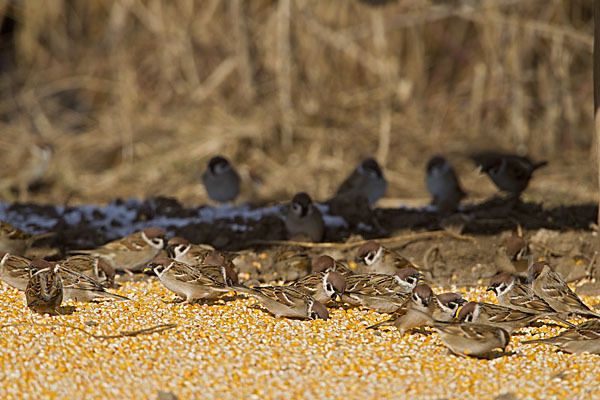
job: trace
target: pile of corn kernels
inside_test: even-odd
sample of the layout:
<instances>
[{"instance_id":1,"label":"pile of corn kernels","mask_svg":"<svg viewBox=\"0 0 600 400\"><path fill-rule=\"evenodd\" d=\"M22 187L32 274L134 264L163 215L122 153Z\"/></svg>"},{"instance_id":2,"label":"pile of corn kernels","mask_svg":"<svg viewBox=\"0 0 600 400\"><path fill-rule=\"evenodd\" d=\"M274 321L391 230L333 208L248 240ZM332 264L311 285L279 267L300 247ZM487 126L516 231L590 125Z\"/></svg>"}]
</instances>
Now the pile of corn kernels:
<instances>
[{"instance_id":1,"label":"pile of corn kernels","mask_svg":"<svg viewBox=\"0 0 600 400\"><path fill-rule=\"evenodd\" d=\"M557 334L561 329L557 325L522 329L523 335L514 335L507 350L515 354L488 360L457 357L449 354L434 332L430 334L412 333L401 337L396 329L366 330L366 326L385 319L387 315L361 309L332 308L329 320L304 321L274 318L263 310L248 307L256 301L230 295L213 305L171 303L176 297L156 280L125 283L117 292L132 298L131 302L107 300L96 303L66 303L76 307L75 313L53 317L32 313L25 305L24 294L0 282L0 399L36 398L70 398L155 399L159 392L170 392L179 398L244 398L251 399L286 398L420 398L493 398L510 392L517 398L600 398L599 355L568 355L546 345L521 345L520 341ZM73 326L95 335L114 335L124 331L134 331L162 324L177 324L174 328L157 333L111 339L94 338ZM493 301L482 288L463 291L467 300ZM583 297L587 304L594 303L593 299Z\"/></svg>"}]
</instances>

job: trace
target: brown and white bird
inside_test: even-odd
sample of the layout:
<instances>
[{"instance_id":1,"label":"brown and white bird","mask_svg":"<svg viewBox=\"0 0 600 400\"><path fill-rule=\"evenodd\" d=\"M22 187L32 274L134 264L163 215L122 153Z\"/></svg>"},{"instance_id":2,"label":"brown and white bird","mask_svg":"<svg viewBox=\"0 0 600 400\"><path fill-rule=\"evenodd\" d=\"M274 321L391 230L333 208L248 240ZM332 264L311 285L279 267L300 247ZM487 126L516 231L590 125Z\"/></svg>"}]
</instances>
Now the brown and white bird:
<instances>
[{"instance_id":1,"label":"brown and white bird","mask_svg":"<svg viewBox=\"0 0 600 400\"><path fill-rule=\"evenodd\" d=\"M25 290L31 274L31 261L27 258L7 253L0 252L0 278L9 285L21 291Z\"/></svg>"},{"instance_id":2,"label":"brown and white bird","mask_svg":"<svg viewBox=\"0 0 600 400\"><path fill-rule=\"evenodd\" d=\"M512 154L508 154L492 152L475 154L471 157L476 164L481 168L481 171L486 173L492 181L501 191L506 192L514 196L518 196L526 189L534 171L548 164L544 161L535 163L528 158Z\"/></svg>"},{"instance_id":3,"label":"brown and white bird","mask_svg":"<svg viewBox=\"0 0 600 400\"><path fill-rule=\"evenodd\" d=\"M269 249L267 254L271 255L271 261L273 265L273 270L278 273L278 277L285 281L294 281L306 277L311 273L312 265L312 260L310 256L305 250L304 248L295 246L280 246Z\"/></svg>"},{"instance_id":4,"label":"brown and white bird","mask_svg":"<svg viewBox=\"0 0 600 400\"><path fill-rule=\"evenodd\" d=\"M379 165L376 160L371 157L360 162L355 169L343 182L337 190L335 197L345 196L346 197L365 197L370 205L372 205L385 195L387 187L387 182Z\"/></svg>"},{"instance_id":5,"label":"brown and white bird","mask_svg":"<svg viewBox=\"0 0 600 400\"><path fill-rule=\"evenodd\" d=\"M26 252L34 242L40 239L54 235L53 231L36 235L32 235L15 227L7 222L0 221L0 251L10 253L14 255L24 256Z\"/></svg>"},{"instance_id":6,"label":"brown and white bird","mask_svg":"<svg viewBox=\"0 0 600 400\"><path fill-rule=\"evenodd\" d=\"M521 274L527 271L529 265L533 263L533 257L529 248L528 242L521 236L514 235L508 238L505 243L505 248L506 254L509 258L517 273Z\"/></svg>"},{"instance_id":7,"label":"brown and white bird","mask_svg":"<svg viewBox=\"0 0 600 400\"><path fill-rule=\"evenodd\" d=\"M502 306L489 303L471 301L462 307L458 315L458 322L486 324L504 329L511 334L518 329L527 326L532 322L538 319L542 318L542 316L517 310Z\"/></svg>"},{"instance_id":8,"label":"brown and white bird","mask_svg":"<svg viewBox=\"0 0 600 400\"><path fill-rule=\"evenodd\" d=\"M169 257L181 262L191 265L221 265L226 263L233 268L231 261L225 254L215 250L211 245L197 244L193 244L181 237L174 237L169 240L166 247Z\"/></svg>"},{"instance_id":9,"label":"brown and white bird","mask_svg":"<svg viewBox=\"0 0 600 400\"><path fill-rule=\"evenodd\" d=\"M524 344L545 344L557 346L564 352L576 354L585 353L600 354L600 320L596 319L592 319L584 322L569 329L556 336L542 339L531 340L522 342Z\"/></svg>"},{"instance_id":10,"label":"brown and white bird","mask_svg":"<svg viewBox=\"0 0 600 400\"><path fill-rule=\"evenodd\" d=\"M145 268L149 261L158 255L165 245L165 231L160 228L154 227L150 227L117 240L108 243L95 249L87 250L76 250L72 253L81 254L87 254L102 258L113 268L118 271L140 272Z\"/></svg>"},{"instance_id":11,"label":"brown and white bird","mask_svg":"<svg viewBox=\"0 0 600 400\"><path fill-rule=\"evenodd\" d=\"M340 261L336 261L331 257L327 255L323 255L316 258L312 263L312 272L316 273L328 271L336 271L346 277L355 274L355 273L351 268Z\"/></svg>"},{"instance_id":12,"label":"brown and white bird","mask_svg":"<svg viewBox=\"0 0 600 400\"><path fill-rule=\"evenodd\" d=\"M400 308L391 315L389 319L368 327L367 329L373 329L382 326L394 326L399 330L402 337L407 330L421 327L427 324L429 320L426 316L431 316L436 307L435 296L429 286L425 284L419 284L414 288L410 297L405 306Z\"/></svg>"},{"instance_id":13,"label":"brown and white bird","mask_svg":"<svg viewBox=\"0 0 600 400\"><path fill-rule=\"evenodd\" d=\"M60 311L60 306L63 299L63 290L62 281L58 272L59 266L40 259L36 259L31 261L32 269L32 275L29 280L25 289L25 294L28 308L38 313L43 314L57 315Z\"/></svg>"},{"instance_id":14,"label":"brown and white bird","mask_svg":"<svg viewBox=\"0 0 600 400\"><path fill-rule=\"evenodd\" d=\"M533 264L530 268L530 273L532 280L532 288L535 294L544 299L557 313L576 314L584 317L593 318L600 318L600 314L594 312L586 306L578 296L572 291L559 273L555 272L549 264L545 261L540 261Z\"/></svg>"},{"instance_id":15,"label":"brown and white bird","mask_svg":"<svg viewBox=\"0 0 600 400\"><path fill-rule=\"evenodd\" d=\"M399 253L390 249L388 249L374 241L368 241L368 242L359 247L355 261L359 265L364 266L364 269L372 273L388 274L391 275L395 274L399 269L408 267L417 268L414 264Z\"/></svg>"},{"instance_id":16,"label":"brown and white bird","mask_svg":"<svg viewBox=\"0 0 600 400\"><path fill-rule=\"evenodd\" d=\"M436 320L443 321L452 321L456 317L458 309L467 302L460 294L449 292L435 295L435 307L432 313L432 317Z\"/></svg>"},{"instance_id":17,"label":"brown and white bird","mask_svg":"<svg viewBox=\"0 0 600 400\"><path fill-rule=\"evenodd\" d=\"M163 285L173 292L182 297L184 303L189 303L196 300L213 300L217 299L227 292L234 291L233 286L237 284L237 274L227 266L207 266L202 268L198 268L166 257L157 257L148 264L146 270L151 270L156 274Z\"/></svg>"},{"instance_id":18,"label":"brown and white bird","mask_svg":"<svg viewBox=\"0 0 600 400\"><path fill-rule=\"evenodd\" d=\"M74 271L87 276L97 281L105 286L110 286L114 283L115 271L106 261L100 257L82 254L78 255L72 255L59 261L58 262L62 267L72 271Z\"/></svg>"},{"instance_id":19,"label":"brown and white bird","mask_svg":"<svg viewBox=\"0 0 600 400\"><path fill-rule=\"evenodd\" d=\"M440 156L435 156L428 161L426 168L426 186L432 197L432 204L436 205L439 212L443 213L452 212L456 210L460 202L466 195L461 186L457 176L451 164L444 158Z\"/></svg>"},{"instance_id":20,"label":"brown and white bird","mask_svg":"<svg viewBox=\"0 0 600 400\"><path fill-rule=\"evenodd\" d=\"M213 201L221 203L233 202L237 197L240 191L240 176L227 159L221 156L214 156L209 162L205 171L202 176L202 181L208 195Z\"/></svg>"},{"instance_id":21,"label":"brown and white bird","mask_svg":"<svg viewBox=\"0 0 600 400\"><path fill-rule=\"evenodd\" d=\"M412 268L405 268L398 271L395 275L377 274L357 274L346 276L346 291L342 297L342 301L351 305L364 307L378 312L389 313L394 312L403 306L407 299L422 277L422 274Z\"/></svg>"},{"instance_id":22,"label":"brown and white bird","mask_svg":"<svg viewBox=\"0 0 600 400\"><path fill-rule=\"evenodd\" d=\"M510 334L505 329L487 324L451 322L436 321L431 322L433 327L446 347L454 354L460 356L483 357L489 354L496 349L501 349L503 352L510 341Z\"/></svg>"},{"instance_id":23,"label":"brown and white bird","mask_svg":"<svg viewBox=\"0 0 600 400\"><path fill-rule=\"evenodd\" d=\"M311 274L291 284L291 286L302 289L318 301L324 304L330 301L341 301L341 299L346 287L346 282L344 276L335 271L328 271Z\"/></svg>"},{"instance_id":24,"label":"brown and white bird","mask_svg":"<svg viewBox=\"0 0 600 400\"><path fill-rule=\"evenodd\" d=\"M76 271L69 269L59 262L60 263L52 263L55 267L58 266L58 269L55 268L61 278L63 291L63 300L72 300L78 302L88 302L100 298L111 298L119 300L130 300L129 298L107 291L105 287L98 281L88 276Z\"/></svg>"},{"instance_id":25,"label":"brown and white bird","mask_svg":"<svg viewBox=\"0 0 600 400\"><path fill-rule=\"evenodd\" d=\"M303 290L292 286L267 286L250 288L242 287L236 287L235 290L253 297L272 314L277 318L283 317L303 319L318 319L327 320L329 317L328 312L325 306Z\"/></svg>"},{"instance_id":26,"label":"brown and white bird","mask_svg":"<svg viewBox=\"0 0 600 400\"><path fill-rule=\"evenodd\" d=\"M493 291L496 295L499 304L509 308L538 315L554 313L555 311L545 300L536 295L530 286L518 282L514 276L506 273L501 273L491 278L487 291Z\"/></svg>"},{"instance_id":27,"label":"brown and white bird","mask_svg":"<svg viewBox=\"0 0 600 400\"><path fill-rule=\"evenodd\" d=\"M325 230L325 226L321 212L318 209L313 203L311 197L306 193L302 192L295 195L285 214L285 225L289 239L307 239L314 242L322 241Z\"/></svg>"}]
</instances>

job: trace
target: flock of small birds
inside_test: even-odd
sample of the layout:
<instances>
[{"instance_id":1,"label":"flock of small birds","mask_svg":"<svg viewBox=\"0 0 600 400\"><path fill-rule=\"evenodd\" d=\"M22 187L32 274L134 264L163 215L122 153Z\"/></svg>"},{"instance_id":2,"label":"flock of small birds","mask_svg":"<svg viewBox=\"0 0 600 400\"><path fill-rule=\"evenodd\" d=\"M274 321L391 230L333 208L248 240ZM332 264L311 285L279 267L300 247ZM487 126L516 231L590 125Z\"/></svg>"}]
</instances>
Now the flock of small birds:
<instances>
[{"instance_id":1,"label":"flock of small birds","mask_svg":"<svg viewBox=\"0 0 600 400\"><path fill-rule=\"evenodd\" d=\"M504 351L513 333L524 326L550 320L566 326L566 331L555 337L524 342L552 344L569 353L600 353L600 315L587 307L548 262L534 259L525 239L519 236L510 237L504 246L506 254L515 267L516 274L500 273L491 279L487 290L495 293L499 304L468 302L458 293L434 293L417 266L402 255L374 241L365 242L356 251L355 266L324 254L310 261L311 272L285 284L265 286L246 286L239 281L236 271L236 254L222 252L206 244L193 244L181 237L168 238L165 231L157 227L151 227L93 249L77 250L62 260L25 259L24 254L34 241L49 234L33 236L1 221L0 244L0 280L25 293L27 305L33 312L55 315L63 313L62 301L88 302L100 298L128 301L127 297L114 293L116 273L153 273L167 289L178 295L183 303L214 302L231 292L255 298L256 304L277 318L316 319L328 320L328 307L361 307L390 315L388 319L366 328L395 327L403 336L406 332L422 330L424 326L432 327L452 353L463 356L485 357L499 349ZM501 190L517 196L525 189L533 171L546 163L534 163L524 157L488 153L474 159ZM426 184L436 205L445 210L455 209L464 195L453 168L444 158L437 156L428 162ZM322 237L324 224L319 212L306 193L295 195L284 217L290 238L305 237L318 242ZM362 162L340 187L336 195L363 195L371 205L385 194L386 183L381 170L373 158ZM224 157L214 157L202 178L212 200L222 202L232 201L239 193L239 176ZM567 320L573 316L588 318L586 322L574 325Z\"/></svg>"}]
</instances>

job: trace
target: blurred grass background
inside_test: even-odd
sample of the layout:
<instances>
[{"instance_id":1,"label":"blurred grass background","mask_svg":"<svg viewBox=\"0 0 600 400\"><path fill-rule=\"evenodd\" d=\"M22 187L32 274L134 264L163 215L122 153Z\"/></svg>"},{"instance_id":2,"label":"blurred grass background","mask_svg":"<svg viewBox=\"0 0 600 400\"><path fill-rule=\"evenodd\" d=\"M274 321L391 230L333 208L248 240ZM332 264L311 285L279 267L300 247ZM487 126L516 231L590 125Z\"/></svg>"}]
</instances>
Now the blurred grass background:
<instances>
[{"instance_id":1,"label":"blurred grass background","mask_svg":"<svg viewBox=\"0 0 600 400\"><path fill-rule=\"evenodd\" d=\"M1 33L0 52L0 200L26 200L62 204L103 203L118 197L173 196L190 205L208 201L199 179L208 159L217 153L228 156L246 179L244 199L286 200L302 189L321 201L329 197L362 157L375 156L383 166L389 182L387 205L406 201L425 205L424 166L430 156L441 152L453 161L472 200L495 193L487 178L478 176L466 156L475 150L499 149L551 160L550 166L538 172L525 197L558 203L596 200L597 184L594 163L592 62L593 34L592 1L588 0L399 0L395 1L321 0L177 0L54 0L49 2L0 0ZM27 185L43 171L43 185L35 191L26 191ZM54 153L46 171L41 153L50 144Z\"/></svg>"}]
</instances>

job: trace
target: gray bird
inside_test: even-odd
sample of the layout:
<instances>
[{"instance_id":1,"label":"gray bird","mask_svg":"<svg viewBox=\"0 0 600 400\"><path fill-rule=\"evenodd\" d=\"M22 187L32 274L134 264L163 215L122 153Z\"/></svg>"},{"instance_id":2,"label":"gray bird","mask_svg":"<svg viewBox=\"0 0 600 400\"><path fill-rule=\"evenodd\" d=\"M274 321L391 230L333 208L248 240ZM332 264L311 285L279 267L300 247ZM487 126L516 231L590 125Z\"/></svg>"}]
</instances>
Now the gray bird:
<instances>
[{"instance_id":1,"label":"gray bird","mask_svg":"<svg viewBox=\"0 0 600 400\"><path fill-rule=\"evenodd\" d=\"M440 156L436 156L429 160L426 169L426 186L432 197L432 204L436 205L439 212L443 213L452 212L456 210L460 202L466 195L461 186L457 176L451 164L444 158Z\"/></svg>"},{"instance_id":2,"label":"gray bird","mask_svg":"<svg viewBox=\"0 0 600 400\"><path fill-rule=\"evenodd\" d=\"M320 242L323 238L325 227L322 215L313 203L311 197L306 193L302 192L297 194L293 197L292 201L285 214L285 225L289 239L298 238L307 238L314 242Z\"/></svg>"},{"instance_id":3,"label":"gray bird","mask_svg":"<svg viewBox=\"0 0 600 400\"><path fill-rule=\"evenodd\" d=\"M238 196L240 189L240 179L239 175L227 159L221 156L214 156L209 162L206 170L202 176L202 181L208 195L213 201L221 203L233 202Z\"/></svg>"},{"instance_id":4,"label":"gray bird","mask_svg":"<svg viewBox=\"0 0 600 400\"><path fill-rule=\"evenodd\" d=\"M341 184L336 193L335 197L346 196L354 197L361 196L368 200L369 205L372 205L385 195L387 187L387 182L377 161L372 158L368 158L359 163L355 169L347 179Z\"/></svg>"}]
</instances>

